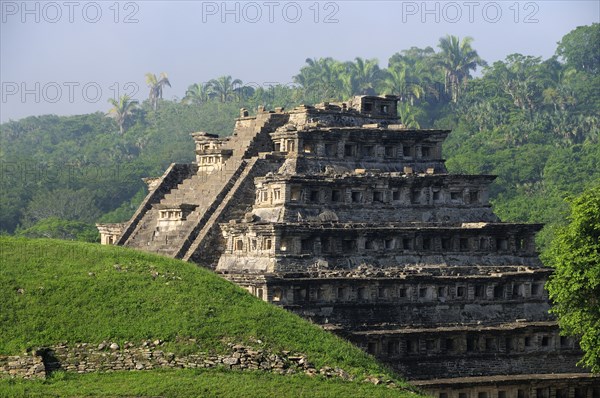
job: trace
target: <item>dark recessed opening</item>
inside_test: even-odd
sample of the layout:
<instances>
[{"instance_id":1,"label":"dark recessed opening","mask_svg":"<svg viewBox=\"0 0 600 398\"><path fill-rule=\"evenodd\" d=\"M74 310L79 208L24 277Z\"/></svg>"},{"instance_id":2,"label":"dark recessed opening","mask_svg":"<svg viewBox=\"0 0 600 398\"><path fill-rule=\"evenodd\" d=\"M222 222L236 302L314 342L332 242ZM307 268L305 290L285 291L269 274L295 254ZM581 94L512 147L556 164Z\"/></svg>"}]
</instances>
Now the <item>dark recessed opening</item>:
<instances>
[{"instance_id":1,"label":"dark recessed opening","mask_svg":"<svg viewBox=\"0 0 600 398\"><path fill-rule=\"evenodd\" d=\"M471 191L469 194L470 203L477 203L479 199L479 195L477 191Z\"/></svg>"},{"instance_id":2,"label":"dark recessed opening","mask_svg":"<svg viewBox=\"0 0 600 398\"><path fill-rule=\"evenodd\" d=\"M503 285L498 285L494 286L494 298L503 298L505 289Z\"/></svg>"},{"instance_id":3,"label":"dark recessed opening","mask_svg":"<svg viewBox=\"0 0 600 398\"><path fill-rule=\"evenodd\" d=\"M451 238L445 237L443 237L441 242L442 244L442 249L445 250L452 250L452 242Z\"/></svg>"},{"instance_id":4,"label":"dark recessed opening","mask_svg":"<svg viewBox=\"0 0 600 398\"><path fill-rule=\"evenodd\" d=\"M411 203L415 204L419 204L421 199L421 191L419 190L413 190L411 194Z\"/></svg>"},{"instance_id":5,"label":"dark recessed opening","mask_svg":"<svg viewBox=\"0 0 600 398\"><path fill-rule=\"evenodd\" d=\"M393 355L397 353L398 351L397 346L398 348L398 342L396 341L390 341L389 340L387 349L388 355Z\"/></svg>"},{"instance_id":6,"label":"dark recessed opening","mask_svg":"<svg viewBox=\"0 0 600 398\"><path fill-rule=\"evenodd\" d=\"M354 145L346 144L344 147L344 156L349 157L350 157L354 156L355 152L355 147Z\"/></svg>"},{"instance_id":7,"label":"dark recessed opening","mask_svg":"<svg viewBox=\"0 0 600 398\"><path fill-rule=\"evenodd\" d=\"M338 190L332 190L331 195L331 201L333 202L337 202L341 201L341 192Z\"/></svg>"},{"instance_id":8,"label":"dark recessed opening","mask_svg":"<svg viewBox=\"0 0 600 398\"><path fill-rule=\"evenodd\" d=\"M356 241L354 240L346 239L342 241L342 251L345 252L351 252L355 251L356 247Z\"/></svg>"},{"instance_id":9,"label":"dark recessed opening","mask_svg":"<svg viewBox=\"0 0 600 398\"><path fill-rule=\"evenodd\" d=\"M475 338L472 336L467 336L466 343L466 351L469 352L473 352L475 349Z\"/></svg>"},{"instance_id":10,"label":"dark recessed opening","mask_svg":"<svg viewBox=\"0 0 600 398\"><path fill-rule=\"evenodd\" d=\"M376 202L383 202L383 192L379 191L374 191L373 194L373 201Z\"/></svg>"},{"instance_id":11,"label":"dark recessed opening","mask_svg":"<svg viewBox=\"0 0 600 398\"><path fill-rule=\"evenodd\" d=\"M507 239L502 238L498 238L497 240L496 238L496 244L497 250L501 251L505 251L508 250L508 243Z\"/></svg>"},{"instance_id":12,"label":"dark recessed opening","mask_svg":"<svg viewBox=\"0 0 600 398\"><path fill-rule=\"evenodd\" d=\"M549 345L549 337L547 336L543 336L541 340L541 346L546 347Z\"/></svg>"},{"instance_id":13,"label":"dark recessed opening","mask_svg":"<svg viewBox=\"0 0 600 398\"><path fill-rule=\"evenodd\" d=\"M359 299L363 300L367 299L366 289L363 287L359 287L358 290L358 295Z\"/></svg>"},{"instance_id":14,"label":"dark recessed opening","mask_svg":"<svg viewBox=\"0 0 600 398\"><path fill-rule=\"evenodd\" d=\"M483 298L485 294L485 287L482 285L476 285L474 291L474 296L478 298Z\"/></svg>"},{"instance_id":15,"label":"dark recessed opening","mask_svg":"<svg viewBox=\"0 0 600 398\"><path fill-rule=\"evenodd\" d=\"M431 238L423 238L422 242L423 250L431 250L432 246L431 242Z\"/></svg>"},{"instance_id":16,"label":"dark recessed opening","mask_svg":"<svg viewBox=\"0 0 600 398\"><path fill-rule=\"evenodd\" d=\"M319 200L319 191L317 190L312 190L310 191L310 195L309 197L311 202L318 202Z\"/></svg>"},{"instance_id":17,"label":"dark recessed opening","mask_svg":"<svg viewBox=\"0 0 600 398\"><path fill-rule=\"evenodd\" d=\"M368 352L371 354L375 354L376 352L376 348L377 346L375 342L369 342L368 345Z\"/></svg>"},{"instance_id":18,"label":"dark recessed opening","mask_svg":"<svg viewBox=\"0 0 600 398\"><path fill-rule=\"evenodd\" d=\"M302 239L301 242L301 248L302 252L307 253L309 253L313 251L313 240L311 239Z\"/></svg>"},{"instance_id":19,"label":"dark recessed opening","mask_svg":"<svg viewBox=\"0 0 600 398\"><path fill-rule=\"evenodd\" d=\"M445 341L445 350L447 351L451 351L455 349L455 343L454 339L450 338L446 338Z\"/></svg>"},{"instance_id":20,"label":"dark recessed opening","mask_svg":"<svg viewBox=\"0 0 600 398\"><path fill-rule=\"evenodd\" d=\"M326 156L330 156L329 157L337 155L337 145L335 144L326 144L325 148Z\"/></svg>"},{"instance_id":21,"label":"dark recessed opening","mask_svg":"<svg viewBox=\"0 0 600 398\"><path fill-rule=\"evenodd\" d=\"M363 149L363 156L368 157L373 157L375 154L375 149L374 147L369 145L370 146L364 146Z\"/></svg>"}]
</instances>

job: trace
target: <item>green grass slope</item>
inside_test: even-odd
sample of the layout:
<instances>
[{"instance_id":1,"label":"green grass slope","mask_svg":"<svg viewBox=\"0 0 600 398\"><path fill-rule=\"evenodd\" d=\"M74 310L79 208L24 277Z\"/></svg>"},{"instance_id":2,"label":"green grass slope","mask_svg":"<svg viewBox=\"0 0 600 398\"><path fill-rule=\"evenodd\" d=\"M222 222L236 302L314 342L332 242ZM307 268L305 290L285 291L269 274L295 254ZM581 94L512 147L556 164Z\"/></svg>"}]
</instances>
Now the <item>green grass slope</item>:
<instances>
[{"instance_id":1,"label":"green grass slope","mask_svg":"<svg viewBox=\"0 0 600 398\"><path fill-rule=\"evenodd\" d=\"M245 398L260 397L283 397L287 398L300 397L312 398L351 397L380 398L395 397L420 397L417 394L361 382L348 382L332 379L314 378L304 375L279 375L263 372L251 372L181 369L183 370L159 370L135 372L122 372L79 374L62 374L58 377L43 381L0 380L0 396L4 398L103 397L169 398L210 397L241 397Z\"/></svg>"},{"instance_id":2,"label":"green grass slope","mask_svg":"<svg viewBox=\"0 0 600 398\"><path fill-rule=\"evenodd\" d=\"M28 349L60 343L99 343L106 340L140 342L146 339L160 339L166 341L167 349L181 353L225 350L227 342L243 343L276 351L287 350L304 353L316 367L328 366L342 368L360 381L367 375L381 375L395 380L393 375L369 356L347 342L326 332L295 315L261 301L209 271L188 263L119 247L53 240L34 240L0 237L0 354L19 354ZM96 383L124 378L148 381L138 383L142 389L127 393L144 394L143 387L164 379L159 371L120 375L67 375L64 380L40 382L9 382L17 391L45 384L62 385ZM286 380L284 376L262 375L266 386L280 384L282 379L292 386L309 377L302 374ZM180 375L183 385L193 384L193 380L209 380L212 371L187 371ZM225 372L240 381L251 376L238 372ZM132 380L122 382L132 386L138 385ZM9 386L4 380L0 388ZM188 339L195 339L196 344L191 344Z\"/></svg>"}]
</instances>

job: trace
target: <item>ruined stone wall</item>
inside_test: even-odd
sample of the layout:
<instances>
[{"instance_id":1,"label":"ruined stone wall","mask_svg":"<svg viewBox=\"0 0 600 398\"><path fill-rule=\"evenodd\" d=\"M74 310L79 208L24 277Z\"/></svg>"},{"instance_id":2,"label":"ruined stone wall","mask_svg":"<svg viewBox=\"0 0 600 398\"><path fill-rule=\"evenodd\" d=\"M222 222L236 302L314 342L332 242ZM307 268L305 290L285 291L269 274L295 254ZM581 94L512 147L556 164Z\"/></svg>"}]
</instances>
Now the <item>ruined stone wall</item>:
<instances>
[{"instance_id":1,"label":"ruined stone wall","mask_svg":"<svg viewBox=\"0 0 600 398\"><path fill-rule=\"evenodd\" d=\"M0 377L4 376L31 379L43 378L46 376L45 369L41 356L33 355L29 355L27 354L20 356L0 356Z\"/></svg>"},{"instance_id":2,"label":"ruined stone wall","mask_svg":"<svg viewBox=\"0 0 600 398\"><path fill-rule=\"evenodd\" d=\"M80 343L73 346L63 344L52 347L44 348L19 356L0 356L0 377L44 378L53 371L61 370L80 373L120 371L137 371L164 368L212 368L219 367L238 370L259 370L281 374L303 373L309 375L321 375L327 377L336 377L351 381L352 376L342 369L325 366L317 369L304 354L287 351L276 352L266 349L255 348L239 344L228 343L228 352L224 354L216 354L201 352L195 354L179 355L164 351L161 340L143 342L140 346L127 342L122 346L116 343L106 342L99 344ZM366 380L375 384L383 383L384 379L374 376L368 376ZM393 383L388 381L393 388Z\"/></svg>"}]
</instances>

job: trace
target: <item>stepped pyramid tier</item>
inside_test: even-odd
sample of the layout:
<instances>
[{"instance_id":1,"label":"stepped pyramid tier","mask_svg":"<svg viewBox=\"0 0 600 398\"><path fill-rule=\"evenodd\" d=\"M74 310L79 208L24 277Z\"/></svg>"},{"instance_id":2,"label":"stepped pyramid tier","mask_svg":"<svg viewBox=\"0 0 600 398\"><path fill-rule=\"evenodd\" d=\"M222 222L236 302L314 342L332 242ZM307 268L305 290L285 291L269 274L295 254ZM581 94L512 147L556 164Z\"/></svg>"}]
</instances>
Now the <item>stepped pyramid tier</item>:
<instances>
[{"instance_id":1,"label":"stepped pyramid tier","mask_svg":"<svg viewBox=\"0 0 600 398\"><path fill-rule=\"evenodd\" d=\"M147 180L150 192L131 220L117 229L103 224L100 229L113 234L113 242L190 261L209 267L262 299L292 311L344 337L438 395L468 398L467 393L488 398L499 397L600 397L600 382L575 365L582 355L576 340L560 336L556 320L549 313L550 305L544 284L552 272L539 261L534 240L542 225L502 222L493 212L489 202L489 187L495 176L448 174L441 148L450 130L406 128L397 116L397 97L357 96L347 102L300 106L286 112L281 108L269 112L260 106L254 117L243 108L230 138L201 132L192 134L196 147L196 163L171 165L161 177Z\"/></svg>"}]
</instances>

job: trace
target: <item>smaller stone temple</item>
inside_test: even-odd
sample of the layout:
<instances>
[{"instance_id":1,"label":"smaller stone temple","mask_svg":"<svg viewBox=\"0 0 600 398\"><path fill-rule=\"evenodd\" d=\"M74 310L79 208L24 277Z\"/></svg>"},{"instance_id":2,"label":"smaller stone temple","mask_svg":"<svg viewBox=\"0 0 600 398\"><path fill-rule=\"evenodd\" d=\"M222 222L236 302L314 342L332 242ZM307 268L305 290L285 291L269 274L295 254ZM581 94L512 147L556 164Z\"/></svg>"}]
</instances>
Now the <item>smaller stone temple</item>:
<instances>
[{"instance_id":1,"label":"smaller stone temple","mask_svg":"<svg viewBox=\"0 0 600 398\"><path fill-rule=\"evenodd\" d=\"M125 227L126 223L116 223L108 224L95 224L100 234L101 238L101 245L111 245L115 244L115 243Z\"/></svg>"},{"instance_id":2,"label":"smaller stone temple","mask_svg":"<svg viewBox=\"0 0 600 398\"><path fill-rule=\"evenodd\" d=\"M269 112L260 107L255 117L242 108L232 136L222 137L201 132L192 134L196 147L196 163L171 165L159 179L148 179L149 193L128 224L98 225L103 243L129 246L193 262L208 267L262 299L296 313L348 339L439 398L600 398L600 380L576 365L582 354L576 340L560 335L556 320L549 314L550 305L544 285L552 271L540 262L533 242L541 224L504 223L493 213L489 200L489 186L496 176L448 174L441 148L450 130L406 128L398 117L396 96L359 96L345 102L300 106L286 112L281 108Z\"/></svg>"}]
</instances>

